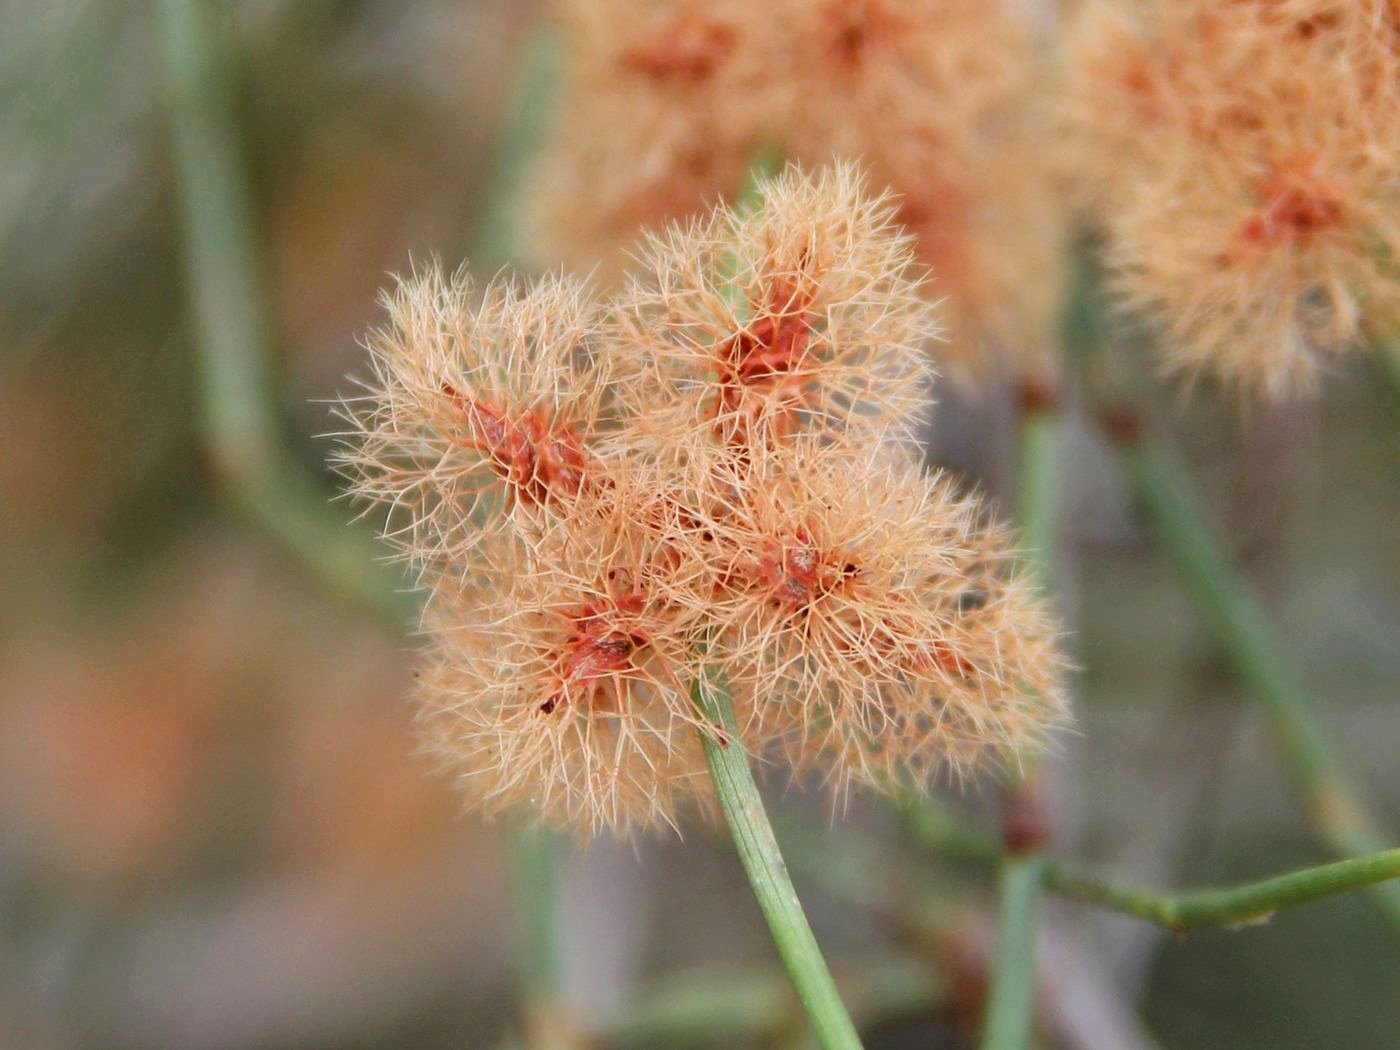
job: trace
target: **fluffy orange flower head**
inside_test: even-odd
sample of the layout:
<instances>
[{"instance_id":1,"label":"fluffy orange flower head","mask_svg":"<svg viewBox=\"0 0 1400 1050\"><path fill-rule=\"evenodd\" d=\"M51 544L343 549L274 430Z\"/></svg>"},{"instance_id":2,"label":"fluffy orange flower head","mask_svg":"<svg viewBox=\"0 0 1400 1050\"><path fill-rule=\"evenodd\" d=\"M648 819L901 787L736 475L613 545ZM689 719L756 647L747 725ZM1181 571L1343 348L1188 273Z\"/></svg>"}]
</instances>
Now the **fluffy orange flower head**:
<instances>
[{"instance_id":1,"label":"fluffy orange flower head","mask_svg":"<svg viewBox=\"0 0 1400 1050\"><path fill-rule=\"evenodd\" d=\"M597 351L603 334L602 311L578 281L564 276L547 277L528 287L512 280L494 280L478 294L465 270L449 278L435 264L401 282L383 298L390 320L367 340L374 377L363 383L363 395L344 401L341 414L352 428L337 457L353 495L388 508L386 538L419 566L435 570L468 563L470 550L492 536L529 532L528 522L588 490L596 465L586 443L601 430L608 387L607 362Z\"/></svg>"},{"instance_id":2,"label":"fluffy orange flower head","mask_svg":"<svg viewBox=\"0 0 1400 1050\"><path fill-rule=\"evenodd\" d=\"M956 494L948 481L923 474L915 463L877 453L838 453L804 439L746 459L731 458L716 464L709 488L727 495L705 522L712 559L720 559L717 590L708 596L711 617L724 628L713 643L752 707L756 738L770 742L793 770L826 778L839 796L852 780L886 790L926 786L939 771L961 776L981 765L1040 747L1067 716L1054 623L1032 587L1016 576L1008 537L986 523L977 500Z\"/></svg>"},{"instance_id":3,"label":"fluffy orange flower head","mask_svg":"<svg viewBox=\"0 0 1400 1050\"><path fill-rule=\"evenodd\" d=\"M426 647L418 692L428 739L476 806L488 813L523 807L557 826L622 832L672 824L710 799L702 743L706 737L826 778L832 784L923 785L939 770L961 771L1040 743L1065 716L1054 630L1037 600L1015 580L1005 539L983 521L975 502L920 474L910 446L876 441L927 400L925 342L937 333L908 237L893 226L888 198L870 198L850 167L810 177L795 168L761 186L753 211L721 210L653 237L639 259L646 272L599 305L582 286L554 277L528 288L495 282L479 303L465 283L430 273L406 283L389 300L392 324L372 341L377 378L346 413L354 424L343 459L358 492L389 506L391 536L403 555L427 567ZM690 693L701 674L727 677L742 731L739 740L706 719Z\"/></svg>"},{"instance_id":4,"label":"fluffy orange flower head","mask_svg":"<svg viewBox=\"0 0 1400 1050\"><path fill-rule=\"evenodd\" d=\"M675 601L675 591L696 589L692 576L707 572L703 562L683 563L668 542L668 503L643 472L620 471L546 527L528 548L511 547L514 565L486 587L445 583L435 588L424 624L429 641L416 690L430 746L460 781L470 804L488 813L525 809L551 825L590 834L606 827L620 833L675 824L679 806L709 798L700 733L718 731L706 724L689 696L699 661L693 644L700 612L692 602Z\"/></svg>"},{"instance_id":5,"label":"fluffy orange flower head","mask_svg":"<svg viewBox=\"0 0 1400 1050\"><path fill-rule=\"evenodd\" d=\"M891 430L909 426L927 400L930 375L925 347L938 333L909 238L895 226L889 196L871 197L857 171L841 164L812 179L794 167L760 187L757 207L743 214L720 205L702 218L649 237L638 254L639 269L616 299L619 352L628 362L618 394L630 414L625 438L664 452L693 448L690 437L709 435L726 448L764 447L800 432L869 441Z\"/></svg>"},{"instance_id":6,"label":"fluffy orange flower head","mask_svg":"<svg viewBox=\"0 0 1400 1050\"><path fill-rule=\"evenodd\" d=\"M946 305L947 341L936 349L941 370L956 380L977 380L995 360L1034 374L1052 372L1054 320L1062 298L1065 225L1046 159L1046 116L1038 100L1045 87L1029 19L1000 0L788 0L779 16L790 29L792 98L787 128L774 136L795 159L819 164L834 156L860 158L876 184L889 186L900 198L898 218L915 236L919 258L930 267Z\"/></svg>"},{"instance_id":7,"label":"fluffy orange flower head","mask_svg":"<svg viewBox=\"0 0 1400 1050\"><path fill-rule=\"evenodd\" d=\"M616 276L623 261L621 251L631 244L640 229L696 214L739 190L751 157L769 126L774 67L767 43L764 7L740 0L668 0L640 3L629 0L562 0L558 5L567 40L564 90L550 145L535 167L528 238L538 259L588 271L602 263L604 274Z\"/></svg>"},{"instance_id":8,"label":"fluffy orange flower head","mask_svg":"<svg viewBox=\"0 0 1400 1050\"><path fill-rule=\"evenodd\" d=\"M974 379L996 360L1033 372L1049 372L1053 323L1061 292L1064 224L1055 203L1043 137L1049 122L1039 113L1040 71L1027 21L1000 0L784 0L761 4L646 3L641 0L595 0L566 5L571 55L554 140L536 172L533 254L538 262L589 266L628 247L640 229L690 215L734 195L761 144L805 165L821 165L843 158L863 164L876 186L896 191L899 218L916 236L916 250L948 298L948 339L936 349L946 374Z\"/></svg>"},{"instance_id":9,"label":"fluffy orange flower head","mask_svg":"<svg viewBox=\"0 0 1400 1050\"><path fill-rule=\"evenodd\" d=\"M1095 5L1085 11L1066 63L1072 79L1067 105L1072 147L1081 158L1086 202L1105 231L1111 278L1129 306L1156 322L1167 366L1192 374L1206 373L1248 394L1275 399L1310 389L1326 363L1400 321L1400 49L1400 18L1389 0L1187 0L1169 5Z\"/></svg>"}]
</instances>

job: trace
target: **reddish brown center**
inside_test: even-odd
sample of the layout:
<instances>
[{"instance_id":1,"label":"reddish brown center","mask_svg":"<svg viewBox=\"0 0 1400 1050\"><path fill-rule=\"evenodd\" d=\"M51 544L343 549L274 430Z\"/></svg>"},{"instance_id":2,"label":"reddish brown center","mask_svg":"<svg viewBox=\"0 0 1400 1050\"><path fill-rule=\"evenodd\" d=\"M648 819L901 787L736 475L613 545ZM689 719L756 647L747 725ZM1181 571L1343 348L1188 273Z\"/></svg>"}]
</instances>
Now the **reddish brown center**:
<instances>
[{"instance_id":1,"label":"reddish brown center","mask_svg":"<svg viewBox=\"0 0 1400 1050\"><path fill-rule=\"evenodd\" d=\"M733 51L736 33L729 25L695 16L677 18L649 40L623 51L618 62L625 69L660 82L697 84L710 78Z\"/></svg>"},{"instance_id":2,"label":"reddish brown center","mask_svg":"<svg viewBox=\"0 0 1400 1050\"><path fill-rule=\"evenodd\" d=\"M627 622L640 612L645 601L640 594L633 592L618 598L586 602L570 613L570 633L562 649L559 672L553 680L553 689L540 707L541 713L550 714L569 699L582 700L591 705L598 701L602 687L636 670L633 655L648 642L647 633Z\"/></svg>"},{"instance_id":3,"label":"reddish brown center","mask_svg":"<svg viewBox=\"0 0 1400 1050\"><path fill-rule=\"evenodd\" d=\"M489 400L468 396L444 382L442 390L461 410L466 427L460 443L480 453L497 476L507 483L515 497L530 505L543 504L551 494L574 495L582 486L589 467L587 454L578 439L567 426L554 425L540 412L524 410L511 415Z\"/></svg>"},{"instance_id":4,"label":"reddish brown center","mask_svg":"<svg viewBox=\"0 0 1400 1050\"><path fill-rule=\"evenodd\" d=\"M751 416L766 407L777 410L771 423L779 435L787 433L795 423L795 415L803 399L804 367L807 360L813 324L810 312L812 294L801 292L788 281L775 281L765 310L750 324L721 346L716 356L718 395L712 413L721 436L737 444L748 444L753 438Z\"/></svg>"},{"instance_id":5,"label":"reddish brown center","mask_svg":"<svg viewBox=\"0 0 1400 1050\"><path fill-rule=\"evenodd\" d=\"M1321 231L1339 225L1343 220L1343 209L1335 190L1310 170L1310 165L1291 165L1277 168L1262 185L1259 192L1262 207L1246 221L1239 234L1245 242L1262 246L1289 240L1302 241Z\"/></svg>"},{"instance_id":6,"label":"reddish brown center","mask_svg":"<svg viewBox=\"0 0 1400 1050\"><path fill-rule=\"evenodd\" d=\"M844 581L858 575L856 564L834 557L817 546L806 528L800 527L786 538L772 541L760 558L757 567L757 578L769 592L771 600L795 610L806 608L817 598L832 591Z\"/></svg>"},{"instance_id":7,"label":"reddish brown center","mask_svg":"<svg viewBox=\"0 0 1400 1050\"><path fill-rule=\"evenodd\" d=\"M826 5L821 14L827 43L826 48L839 67L851 72L861 66L871 45L879 39L895 36L905 22L883 4L869 0L835 0Z\"/></svg>"}]
</instances>

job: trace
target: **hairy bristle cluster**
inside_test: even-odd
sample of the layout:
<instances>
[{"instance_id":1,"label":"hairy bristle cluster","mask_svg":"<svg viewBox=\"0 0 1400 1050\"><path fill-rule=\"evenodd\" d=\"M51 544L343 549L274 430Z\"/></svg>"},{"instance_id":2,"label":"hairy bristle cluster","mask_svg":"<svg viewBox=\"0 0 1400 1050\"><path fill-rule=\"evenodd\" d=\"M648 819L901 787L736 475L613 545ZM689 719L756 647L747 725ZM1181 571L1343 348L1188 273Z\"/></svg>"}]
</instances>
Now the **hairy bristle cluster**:
<instances>
[{"instance_id":1,"label":"hairy bristle cluster","mask_svg":"<svg viewBox=\"0 0 1400 1050\"><path fill-rule=\"evenodd\" d=\"M640 483L646 472L614 473L609 483L545 525L527 548L517 547L496 562L499 570L467 585L445 581L434 588L423 625L431 641L417 686L429 742L459 778L471 799L489 811L524 805L555 825L593 832L605 827L620 831L673 823L677 800L703 796L704 757L699 732L708 731L688 694L697 667L693 643L700 610L692 603L675 601L676 588L690 588L703 563L688 564L669 549L660 494Z\"/></svg>"},{"instance_id":2,"label":"hairy bristle cluster","mask_svg":"<svg viewBox=\"0 0 1400 1050\"><path fill-rule=\"evenodd\" d=\"M698 214L712 201L734 195L757 148L765 144L804 164L825 164L836 158L860 159L875 183L897 192L899 221L912 231L920 260L931 268L948 303L948 340L937 348L946 373L970 378L997 356L1035 373L1050 369L1050 335L1060 295L1064 232L1040 138L1048 124L1037 111L1039 73L1029 26L999 0L778 0L762 4L575 0L564 5L571 48L563 105L552 145L539 166L532 240L537 260L583 268L628 248L639 229Z\"/></svg>"},{"instance_id":3,"label":"hairy bristle cluster","mask_svg":"<svg viewBox=\"0 0 1400 1050\"><path fill-rule=\"evenodd\" d=\"M840 794L851 780L889 790L927 782L940 769L960 777L993 755L1033 749L1065 714L1057 682L1064 665L1054 649L1055 634L1031 588L1015 576L1006 537L985 522L976 499L958 495L945 480L925 475L908 457L874 453L836 455L819 443L805 439L720 464L710 487L726 496L707 524L721 572L709 608L724 627L731 679L744 690L762 739L774 741L790 766L826 778Z\"/></svg>"},{"instance_id":4,"label":"hairy bristle cluster","mask_svg":"<svg viewBox=\"0 0 1400 1050\"><path fill-rule=\"evenodd\" d=\"M889 197L868 197L861 177L849 166L837 165L819 182L807 180L794 168L760 188L757 208L743 215L718 207L706 216L648 237L639 251L640 272L630 278L618 312L619 351L630 363L618 393L636 421L629 435L663 448L688 449L687 438L705 431L729 447L769 446L802 431L873 440L893 425L905 425L928 400L931 377L925 346L938 332L932 306L922 293L922 268L916 263L909 238L896 225Z\"/></svg>"},{"instance_id":5,"label":"hairy bristle cluster","mask_svg":"<svg viewBox=\"0 0 1400 1050\"><path fill-rule=\"evenodd\" d=\"M435 266L402 281L383 298L390 322L367 340L374 372L362 396L345 400L342 413L357 437L340 448L338 461L353 494L389 507L385 536L421 568L434 572L462 562L470 550L495 535L519 530L546 505L571 501L593 484L595 466L586 445L600 436L608 390L607 362L596 352L603 328L602 313L579 282L567 277L548 277L528 287L509 280L496 280L478 293L465 271L448 278Z\"/></svg>"},{"instance_id":6,"label":"hairy bristle cluster","mask_svg":"<svg viewBox=\"0 0 1400 1050\"><path fill-rule=\"evenodd\" d=\"M418 689L430 741L486 811L525 806L557 826L622 831L675 823L680 805L708 799L703 737L826 779L838 793L855 781L888 790L924 787L940 769L957 774L1041 745L1065 713L1053 623L1011 571L1010 546L970 499L923 475L908 444L877 439L904 426L910 407L925 401L922 343L937 334L907 238L892 228L889 202L865 197L859 177L843 166L812 179L793 168L761 187L757 209L743 215L725 209L652 238L641 257L647 271L602 302L557 277L528 289L492 283L478 305L468 285L431 271L403 284L388 300L392 323L371 340L377 377L344 412L353 428L342 459L357 493L388 506L390 539L424 571L428 647ZM690 689L707 666L728 676L742 732L738 740L703 718Z\"/></svg>"},{"instance_id":7,"label":"hairy bristle cluster","mask_svg":"<svg viewBox=\"0 0 1400 1050\"><path fill-rule=\"evenodd\" d=\"M1180 0L1171 4L1097 2L1082 11L1065 59L1067 140L1083 203L1105 230L1111 276L1129 306L1157 322L1166 363L1175 370L1210 374L1245 392L1273 399L1308 389L1328 360L1355 347L1364 336L1400 323L1400 111L1400 12L1390 0Z\"/></svg>"}]
</instances>

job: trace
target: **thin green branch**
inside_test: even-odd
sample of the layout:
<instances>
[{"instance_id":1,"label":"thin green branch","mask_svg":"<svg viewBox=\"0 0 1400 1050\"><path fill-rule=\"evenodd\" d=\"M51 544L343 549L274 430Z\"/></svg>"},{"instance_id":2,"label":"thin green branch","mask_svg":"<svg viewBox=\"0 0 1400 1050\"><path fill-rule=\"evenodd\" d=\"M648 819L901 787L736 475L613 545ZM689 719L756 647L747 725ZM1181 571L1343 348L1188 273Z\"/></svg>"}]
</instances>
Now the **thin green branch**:
<instances>
[{"instance_id":1,"label":"thin green branch","mask_svg":"<svg viewBox=\"0 0 1400 1050\"><path fill-rule=\"evenodd\" d=\"M1397 886L1392 880L1400 878L1400 848L1300 870L1230 888L1206 889L1166 897L1132 887L1117 884L1072 867L1052 864L1045 872L1045 886L1053 892L1087 904L1118 911L1175 930L1212 926L1240 926L1266 920L1279 910L1363 887L1382 885Z\"/></svg>"},{"instance_id":2,"label":"thin green branch","mask_svg":"<svg viewBox=\"0 0 1400 1050\"><path fill-rule=\"evenodd\" d=\"M984 1050L1018 1050L1028 1043L1033 1010L1036 928L1043 844L1046 834L1038 771L1032 764L1003 790L1003 847L1006 852L999 879L998 944L992 967L990 991L982 1038ZM1029 380L1017 390L1016 512L1024 559L1036 584L1046 593L1054 591L1057 539L1057 521L1061 481L1058 446L1061 420L1057 397L1040 384Z\"/></svg>"},{"instance_id":3,"label":"thin green branch","mask_svg":"<svg viewBox=\"0 0 1400 1050\"><path fill-rule=\"evenodd\" d=\"M692 977L655 989L606 1035L605 1045L618 1048L639 1047L723 1046L782 1038L803 1021L792 995L789 981L781 974L762 973L748 976L701 979ZM936 1009L946 993L936 973L916 962L891 958L871 960L852 970L839 982L847 1001L857 1015L882 1020Z\"/></svg>"},{"instance_id":4,"label":"thin green branch","mask_svg":"<svg viewBox=\"0 0 1400 1050\"><path fill-rule=\"evenodd\" d=\"M514 859L513 895L516 919L520 1010L525 1045L533 1050L569 1050L582 1044L560 999L560 966L558 936L558 876L560 843L554 834L543 827L518 825L511 830Z\"/></svg>"},{"instance_id":5,"label":"thin green branch","mask_svg":"<svg viewBox=\"0 0 1400 1050\"><path fill-rule=\"evenodd\" d=\"M265 342L266 316L257 280L251 229L251 209L232 119L232 104L225 39L227 18L224 4L189 0L157 0L158 25L169 85L177 191L182 209L185 268L195 317L206 432L217 469L228 478L259 477L274 470L279 455L271 397L273 388Z\"/></svg>"},{"instance_id":6,"label":"thin green branch","mask_svg":"<svg viewBox=\"0 0 1400 1050\"><path fill-rule=\"evenodd\" d=\"M1257 699L1278 740L1286 769L1316 834L1335 853L1342 856L1374 852L1392 843L1363 808L1351 784L1329 750L1305 688L1257 599L1235 574L1194 496L1182 468L1164 446L1135 427L1118 431L1120 455L1141 504L1203 614L1214 638L1248 691ZM1389 917L1400 925L1400 885L1384 885L1374 891Z\"/></svg>"},{"instance_id":7,"label":"thin green branch","mask_svg":"<svg viewBox=\"0 0 1400 1050\"><path fill-rule=\"evenodd\" d=\"M770 825L739 734L727 684L718 669L710 668L693 686L692 699L715 728L703 736L704 750L721 808L743 866L783 962L822 1047L826 1050L849 1050L861 1044L802 909Z\"/></svg>"},{"instance_id":8,"label":"thin green branch","mask_svg":"<svg viewBox=\"0 0 1400 1050\"><path fill-rule=\"evenodd\" d=\"M224 4L197 0L158 0L156 12L170 88L177 185L182 212L187 278L194 307L206 443L216 476L234 503L330 591L361 604L396 634L416 617L418 602L398 577L378 565L379 547L360 529L349 528L328 508L326 495L288 460L281 448L273 402L264 304L258 286L251 206L234 124L227 57L223 50ZM532 1044L556 1043L557 976L553 843L541 832L522 832L516 846L522 947L521 983ZM502 133L493 188L479 238L484 255L505 258L513 238L513 195L525 157L535 148L542 113L552 92L553 42L541 32L527 48L521 82Z\"/></svg>"},{"instance_id":9,"label":"thin green branch","mask_svg":"<svg viewBox=\"0 0 1400 1050\"><path fill-rule=\"evenodd\" d=\"M1034 959L1037 916L1046 860L1039 852L1008 858L1002 862L1000 877L997 954L981 1037L982 1050L1020 1050L1027 1045L1032 1020L1035 973Z\"/></svg>"},{"instance_id":10,"label":"thin green branch","mask_svg":"<svg viewBox=\"0 0 1400 1050\"><path fill-rule=\"evenodd\" d=\"M1393 401L1400 406L1400 341L1391 338L1373 348L1371 356L1371 363L1378 376L1386 386Z\"/></svg>"},{"instance_id":11,"label":"thin green branch","mask_svg":"<svg viewBox=\"0 0 1400 1050\"><path fill-rule=\"evenodd\" d=\"M1017 427L1016 492L1017 497L1015 511L1023 555L1037 583L1047 593L1053 592L1056 582L1057 523L1060 505L1059 498L1062 483L1059 448L1062 414L1053 398L1037 390L1028 390L1022 394Z\"/></svg>"},{"instance_id":12,"label":"thin green branch","mask_svg":"<svg viewBox=\"0 0 1400 1050\"><path fill-rule=\"evenodd\" d=\"M1113 881L1067 861L1047 860L1042 869L1042 883L1048 891L1083 904L1117 911L1176 930L1210 926L1236 926L1256 922L1280 910L1357 889L1382 886L1400 887L1400 849L1392 849L1307 868L1231 887L1162 894ZM927 847L980 863L996 863L1001 853L995 837L963 826L943 811L926 805L904 810L906 826Z\"/></svg>"},{"instance_id":13,"label":"thin green branch","mask_svg":"<svg viewBox=\"0 0 1400 1050\"><path fill-rule=\"evenodd\" d=\"M515 262L520 245L519 202L529 162L540 149L557 92L561 43L549 28L537 27L526 37L506 113L496 139L490 176L482 196L482 204L471 243L470 258L476 268L484 270Z\"/></svg>"},{"instance_id":14,"label":"thin green branch","mask_svg":"<svg viewBox=\"0 0 1400 1050\"><path fill-rule=\"evenodd\" d=\"M236 507L292 560L307 570L327 593L374 618L391 636L399 636L417 619L421 602L402 575L385 565L383 549L366 531L346 525L327 503L328 497L320 485L287 463L271 473L228 486L228 495Z\"/></svg>"},{"instance_id":15,"label":"thin green branch","mask_svg":"<svg viewBox=\"0 0 1400 1050\"><path fill-rule=\"evenodd\" d=\"M226 5L205 0L157 0L155 11L170 97L176 183L181 213L186 277L194 315L204 439L215 477L233 503L335 593L367 609L398 633L411 620L416 603L402 588L402 578L376 562L380 549L360 530L347 527L328 507L326 495L288 460L280 445L266 337L266 311L258 283L250 201L234 126L228 60L224 45Z\"/></svg>"}]
</instances>

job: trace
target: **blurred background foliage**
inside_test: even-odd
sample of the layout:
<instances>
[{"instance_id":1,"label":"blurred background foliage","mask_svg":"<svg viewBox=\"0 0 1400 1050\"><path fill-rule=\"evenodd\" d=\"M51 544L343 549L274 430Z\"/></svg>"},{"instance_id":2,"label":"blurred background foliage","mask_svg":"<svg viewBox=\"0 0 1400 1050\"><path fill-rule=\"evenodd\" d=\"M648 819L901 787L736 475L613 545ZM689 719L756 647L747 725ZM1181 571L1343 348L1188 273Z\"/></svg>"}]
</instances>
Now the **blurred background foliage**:
<instances>
[{"instance_id":1,"label":"blurred background foliage","mask_svg":"<svg viewBox=\"0 0 1400 1050\"><path fill-rule=\"evenodd\" d=\"M190 320L182 274L165 93L149 4L119 0L7 0L0 11L0 1047L494 1047L514 1023L510 867L502 831L457 815L455 799L416 756L404 691L407 644L331 598L211 493L200 451ZM237 114L250 177L284 413L300 461L321 472L331 423L325 404L364 363L358 344L387 275L435 252L454 264L472 241L532 3L362 0L250 0L232 5ZM1079 726L1054 774L1059 847L1142 881L1164 886L1247 878L1318 859L1257 717L1219 665L1175 578L1140 530L1109 452L1087 425L1070 429L1065 523ZM1360 365L1333 376L1320 403L1242 413L1219 399L1159 393L1212 508L1270 602L1343 756L1391 826L1400 826L1394 683L1400 679L1400 412ZM1393 1048L1400 1025L1400 945L1362 894L1283 914L1263 929L1172 937L1132 921L1049 901L1041 980L1047 1046ZM938 977L869 1032L870 1047L965 1045L985 980L993 877L917 854L879 807L859 801L837 822L817 803L773 785L780 821L802 828L795 875L838 975L894 952ZM576 847L562 863L564 993L572 1013L619 1044L654 988L777 970L752 901L723 838L698 827L686 838ZM946 390L934 454L972 472L994 496L1004 489L1009 411L996 397L966 404ZM776 1020L761 1038L716 1032L710 1046L796 1045L784 985L763 1000L764 977L743 985ZM954 803L979 813L990 803L974 790Z\"/></svg>"}]
</instances>

